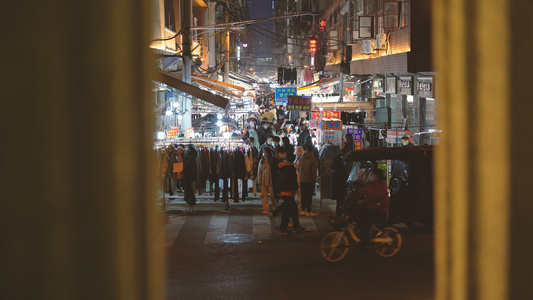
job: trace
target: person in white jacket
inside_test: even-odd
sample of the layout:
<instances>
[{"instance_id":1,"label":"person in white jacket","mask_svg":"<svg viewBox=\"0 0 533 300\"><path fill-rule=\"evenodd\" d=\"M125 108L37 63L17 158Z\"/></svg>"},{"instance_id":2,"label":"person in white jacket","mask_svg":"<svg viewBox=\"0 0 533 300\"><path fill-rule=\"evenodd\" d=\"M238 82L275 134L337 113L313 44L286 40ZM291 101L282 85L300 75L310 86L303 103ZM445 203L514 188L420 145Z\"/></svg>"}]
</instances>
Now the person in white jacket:
<instances>
[{"instance_id":1,"label":"person in white jacket","mask_svg":"<svg viewBox=\"0 0 533 300\"><path fill-rule=\"evenodd\" d=\"M275 209L277 205L276 198L274 194L272 177L271 173L270 164L273 154L272 155L272 150L268 148L264 148L262 158L259 164L258 169L258 182L261 187L263 214L270 214L268 195L270 194L272 209Z\"/></svg>"}]
</instances>

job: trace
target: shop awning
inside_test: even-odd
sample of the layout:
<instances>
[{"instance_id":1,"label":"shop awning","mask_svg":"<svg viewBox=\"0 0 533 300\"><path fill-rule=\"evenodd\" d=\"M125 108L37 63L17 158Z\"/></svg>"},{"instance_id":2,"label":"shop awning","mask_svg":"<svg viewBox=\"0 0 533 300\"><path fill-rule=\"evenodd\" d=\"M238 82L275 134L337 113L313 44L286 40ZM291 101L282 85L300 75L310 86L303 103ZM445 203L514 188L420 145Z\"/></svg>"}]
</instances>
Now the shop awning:
<instances>
[{"instance_id":1,"label":"shop awning","mask_svg":"<svg viewBox=\"0 0 533 300\"><path fill-rule=\"evenodd\" d=\"M202 76L197 75L193 75L191 79L191 81L197 83L201 86L205 88L211 89L228 96L231 96L239 98L242 96L242 92L244 89L240 87L219 81L214 80L210 79L212 81L198 79L197 77L202 77ZM220 83L223 83L232 87L229 89L233 89L235 87L239 88L238 89L237 91L229 91L220 86ZM182 76L181 75L171 74L174 75L177 79L182 80ZM210 78L203 77L204 78L208 79Z\"/></svg>"},{"instance_id":2,"label":"shop awning","mask_svg":"<svg viewBox=\"0 0 533 300\"><path fill-rule=\"evenodd\" d=\"M183 82L179 76L160 70L156 70L155 80L159 81L172 87L178 90L182 91L200 99L217 106L225 109L229 101L229 99L223 97L201 89L193 85Z\"/></svg>"},{"instance_id":3,"label":"shop awning","mask_svg":"<svg viewBox=\"0 0 533 300\"><path fill-rule=\"evenodd\" d=\"M302 87L297 89L297 92L306 91L317 88L320 88L325 85L334 84L339 84L340 82L340 77L334 77L321 82L321 81L316 82L307 86Z\"/></svg>"},{"instance_id":4,"label":"shop awning","mask_svg":"<svg viewBox=\"0 0 533 300\"><path fill-rule=\"evenodd\" d=\"M225 88L227 88L240 91L244 91L246 89L245 88L240 86L216 80L210 78L195 74L196 75L192 75L192 78L197 80L217 85L218 86Z\"/></svg>"},{"instance_id":5,"label":"shop awning","mask_svg":"<svg viewBox=\"0 0 533 300\"><path fill-rule=\"evenodd\" d=\"M256 81L256 80L248 76L242 74L238 74L233 72L230 72L229 75L230 79L240 82L250 87L251 88L253 87L253 83L257 82Z\"/></svg>"},{"instance_id":6,"label":"shop awning","mask_svg":"<svg viewBox=\"0 0 533 300\"><path fill-rule=\"evenodd\" d=\"M314 82L308 85L301 87L297 89L298 93L300 91L302 91L308 90L314 88L318 86L319 81L315 81L317 82Z\"/></svg>"}]
</instances>

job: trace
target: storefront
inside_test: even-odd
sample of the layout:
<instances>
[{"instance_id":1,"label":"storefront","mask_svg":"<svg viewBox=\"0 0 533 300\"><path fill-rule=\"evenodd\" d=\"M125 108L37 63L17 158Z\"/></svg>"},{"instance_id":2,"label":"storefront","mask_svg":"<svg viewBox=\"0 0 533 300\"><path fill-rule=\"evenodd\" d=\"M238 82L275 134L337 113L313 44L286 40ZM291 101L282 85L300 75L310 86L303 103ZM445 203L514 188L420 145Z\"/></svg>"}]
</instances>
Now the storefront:
<instances>
[{"instance_id":1,"label":"storefront","mask_svg":"<svg viewBox=\"0 0 533 300\"><path fill-rule=\"evenodd\" d=\"M437 124L437 106L435 88L434 76L430 76L426 77L421 77L417 78L416 92L420 100L421 120L421 127L425 130L420 133L420 144L425 144L434 145L439 143L440 133L436 128Z\"/></svg>"}]
</instances>

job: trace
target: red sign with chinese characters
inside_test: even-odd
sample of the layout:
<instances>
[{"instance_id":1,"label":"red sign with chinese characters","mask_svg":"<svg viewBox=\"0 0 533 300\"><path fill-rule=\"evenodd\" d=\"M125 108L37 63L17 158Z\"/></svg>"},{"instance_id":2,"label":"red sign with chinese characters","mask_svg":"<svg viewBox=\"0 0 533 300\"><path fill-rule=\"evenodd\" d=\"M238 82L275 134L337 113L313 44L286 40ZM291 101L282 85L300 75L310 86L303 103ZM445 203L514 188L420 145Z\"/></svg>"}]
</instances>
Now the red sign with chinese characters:
<instances>
[{"instance_id":1,"label":"red sign with chinese characters","mask_svg":"<svg viewBox=\"0 0 533 300\"><path fill-rule=\"evenodd\" d=\"M328 119L340 119L341 117L341 112L339 111L325 111L321 112L313 112L312 115L312 119L318 119L320 118L320 114L323 113L323 118Z\"/></svg>"},{"instance_id":2,"label":"red sign with chinese characters","mask_svg":"<svg viewBox=\"0 0 533 300\"><path fill-rule=\"evenodd\" d=\"M326 30L327 24L326 20L319 20L319 31L321 32L325 32Z\"/></svg>"},{"instance_id":3,"label":"red sign with chinese characters","mask_svg":"<svg viewBox=\"0 0 533 300\"><path fill-rule=\"evenodd\" d=\"M194 137L194 128L192 127L188 129L187 129L185 133L186 138L189 139Z\"/></svg>"},{"instance_id":4,"label":"red sign with chinese characters","mask_svg":"<svg viewBox=\"0 0 533 300\"><path fill-rule=\"evenodd\" d=\"M167 138L176 138L178 134L179 130L179 128L174 126L172 126L170 130L167 131Z\"/></svg>"},{"instance_id":5,"label":"red sign with chinese characters","mask_svg":"<svg viewBox=\"0 0 533 300\"><path fill-rule=\"evenodd\" d=\"M287 110L301 110L310 111L311 109L311 99L310 97L306 97L289 95L286 97L288 97Z\"/></svg>"},{"instance_id":6,"label":"red sign with chinese characters","mask_svg":"<svg viewBox=\"0 0 533 300\"><path fill-rule=\"evenodd\" d=\"M316 38L311 38L309 42L309 50L310 54L315 54L317 50L317 42Z\"/></svg>"}]
</instances>

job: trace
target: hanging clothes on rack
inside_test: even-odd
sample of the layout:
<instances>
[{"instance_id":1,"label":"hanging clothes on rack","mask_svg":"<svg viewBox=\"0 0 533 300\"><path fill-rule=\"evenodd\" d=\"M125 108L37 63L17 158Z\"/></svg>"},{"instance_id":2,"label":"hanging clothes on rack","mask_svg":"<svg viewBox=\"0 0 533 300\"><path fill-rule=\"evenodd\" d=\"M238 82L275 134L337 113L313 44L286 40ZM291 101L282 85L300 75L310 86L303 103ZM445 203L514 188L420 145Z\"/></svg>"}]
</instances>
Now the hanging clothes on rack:
<instances>
[{"instance_id":1,"label":"hanging clothes on rack","mask_svg":"<svg viewBox=\"0 0 533 300\"><path fill-rule=\"evenodd\" d=\"M222 202L227 203L229 199L228 192L229 194L229 181L231 177L230 167L231 163L230 160L229 149L221 149L219 155L220 160L221 158L222 164L222 171L221 173L223 181Z\"/></svg>"},{"instance_id":2,"label":"hanging clothes on rack","mask_svg":"<svg viewBox=\"0 0 533 300\"><path fill-rule=\"evenodd\" d=\"M168 195L173 195L176 189L177 177L179 173L176 172L180 171L177 169L175 164L180 162L177 158L175 148L171 145L169 145L166 150L164 156L162 157L163 161L163 166L165 167L164 192L170 194Z\"/></svg>"},{"instance_id":3,"label":"hanging clothes on rack","mask_svg":"<svg viewBox=\"0 0 533 300\"><path fill-rule=\"evenodd\" d=\"M292 73L291 69L287 68L284 68L283 71L283 84L285 84L290 83L291 79Z\"/></svg>"},{"instance_id":4,"label":"hanging clothes on rack","mask_svg":"<svg viewBox=\"0 0 533 300\"><path fill-rule=\"evenodd\" d=\"M312 69L306 67L304 75L304 79L306 83L306 84L310 84L310 83L314 82L314 74Z\"/></svg>"},{"instance_id":5,"label":"hanging clothes on rack","mask_svg":"<svg viewBox=\"0 0 533 300\"><path fill-rule=\"evenodd\" d=\"M184 199L184 200L188 205L193 206L196 204L196 197L195 197L192 185L197 179L194 178L195 173L197 172L196 167L196 159L198 153L193 145L189 145L188 149L185 153L184 158L184 174L187 176L183 176Z\"/></svg>"},{"instance_id":6,"label":"hanging clothes on rack","mask_svg":"<svg viewBox=\"0 0 533 300\"><path fill-rule=\"evenodd\" d=\"M215 148L205 149L207 150L209 154L210 172L209 177L210 187L210 191L213 191L213 186L214 188L214 200L215 202L220 200L220 195L219 176L217 171L218 157L218 153L217 148Z\"/></svg>"},{"instance_id":7,"label":"hanging clothes on rack","mask_svg":"<svg viewBox=\"0 0 533 300\"><path fill-rule=\"evenodd\" d=\"M296 83L299 85L304 85L305 79L305 69L297 69L297 79Z\"/></svg>"},{"instance_id":8,"label":"hanging clothes on rack","mask_svg":"<svg viewBox=\"0 0 533 300\"><path fill-rule=\"evenodd\" d=\"M244 155L244 149L240 148L236 148L232 153L233 159L233 167L234 165L233 173L233 177L234 181L232 182L233 198L235 202L244 201L247 199L248 189L247 185L248 181L246 178L246 169ZM239 186L240 182L242 186L242 193L240 196Z\"/></svg>"},{"instance_id":9,"label":"hanging clothes on rack","mask_svg":"<svg viewBox=\"0 0 533 300\"><path fill-rule=\"evenodd\" d=\"M258 158L258 151L256 147L250 147L250 149L246 151L245 157L246 175L246 179L252 181L253 195L257 197L257 180Z\"/></svg>"}]
</instances>

